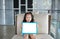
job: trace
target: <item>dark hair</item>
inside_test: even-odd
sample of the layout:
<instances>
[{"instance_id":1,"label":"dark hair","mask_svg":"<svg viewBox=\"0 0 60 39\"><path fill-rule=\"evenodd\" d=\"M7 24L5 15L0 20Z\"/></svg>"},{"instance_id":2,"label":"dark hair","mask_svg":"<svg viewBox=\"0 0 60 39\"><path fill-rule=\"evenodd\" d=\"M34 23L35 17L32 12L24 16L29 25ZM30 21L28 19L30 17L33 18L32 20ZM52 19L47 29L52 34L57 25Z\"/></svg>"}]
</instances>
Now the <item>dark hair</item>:
<instances>
[{"instance_id":1,"label":"dark hair","mask_svg":"<svg viewBox=\"0 0 60 39\"><path fill-rule=\"evenodd\" d=\"M23 22L28 22L26 20L26 16L27 14L31 14L32 19L31 20L30 22L34 22L34 17L32 13L30 12L26 12L28 13L25 13L24 17Z\"/></svg>"}]
</instances>

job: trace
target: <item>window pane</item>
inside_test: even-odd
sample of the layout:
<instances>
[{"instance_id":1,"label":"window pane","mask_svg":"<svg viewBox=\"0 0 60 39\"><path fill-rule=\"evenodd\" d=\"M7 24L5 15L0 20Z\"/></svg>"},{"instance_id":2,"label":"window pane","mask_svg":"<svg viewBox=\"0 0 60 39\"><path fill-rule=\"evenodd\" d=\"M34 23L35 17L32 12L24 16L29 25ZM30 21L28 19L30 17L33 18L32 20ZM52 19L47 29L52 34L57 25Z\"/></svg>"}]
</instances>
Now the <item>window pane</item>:
<instances>
[{"instance_id":1,"label":"window pane","mask_svg":"<svg viewBox=\"0 0 60 39\"><path fill-rule=\"evenodd\" d=\"M0 25L3 25L4 23L4 14L2 9L0 9Z\"/></svg>"},{"instance_id":2,"label":"window pane","mask_svg":"<svg viewBox=\"0 0 60 39\"><path fill-rule=\"evenodd\" d=\"M28 0L27 3L28 8L32 8L33 6L32 7L33 0Z\"/></svg>"},{"instance_id":3,"label":"window pane","mask_svg":"<svg viewBox=\"0 0 60 39\"><path fill-rule=\"evenodd\" d=\"M28 8L33 8L32 4L28 4Z\"/></svg>"},{"instance_id":4,"label":"window pane","mask_svg":"<svg viewBox=\"0 0 60 39\"><path fill-rule=\"evenodd\" d=\"M4 8L3 7L3 0L0 0L0 9Z\"/></svg>"},{"instance_id":5,"label":"window pane","mask_svg":"<svg viewBox=\"0 0 60 39\"><path fill-rule=\"evenodd\" d=\"M33 2L33 0L28 0L27 3L28 4L32 4Z\"/></svg>"},{"instance_id":6,"label":"window pane","mask_svg":"<svg viewBox=\"0 0 60 39\"><path fill-rule=\"evenodd\" d=\"M13 1L11 0L5 0L5 25L14 25L14 14L12 9L13 7Z\"/></svg>"},{"instance_id":7,"label":"window pane","mask_svg":"<svg viewBox=\"0 0 60 39\"><path fill-rule=\"evenodd\" d=\"M8 25L14 25L14 13L13 15L12 10L5 10L5 22L6 20L5 24Z\"/></svg>"},{"instance_id":8,"label":"window pane","mask_svg":"<svg viewBox=\"0 0 60 39\"><path fill-rule=\"evenodd\" d=\"M4 19L4 17L3 14L4 16L3 9L3 0L0 0L0 24L4 24L4 20L3 22Z\"/></svg>"},{"instance_id":9,"label":"window pane","mask_svg":"<svg viewBox=\"0 0 60 39\"><path fill-rule=\"evenodd\" d=\"M14 0L14 8L19 8L19 0Z\"/></svg>"},{"instance_id":10,"label":"window pane","mask_svg":"<svg viewBox=\"0 0 60 39\"><path fill-rule=\"evenodd\" d=\"M14 10L14 15L15 15L19 14L19 10Z\"/></svg>"},{"instance_id":11,"label":"window pane","mask_svg":"<svg viewBox=\"0 0 60 39\"><path fill-rule=\"evenodd\" d=\"M27 10L30 11L34 11L32 10Z\"/></svg>"},{"instance_id":12,"label":"window pane","mask_svg":"<svg viewBox=\"0 0 60 39\"><path fill-rule=\"evenodd\" d=\"M21 4L25 4L26 2L26 0L21 0Z\"/></svg>"},{"instance_id":13,"label":"window pane","mask_svg":"<svg viewBox=\"0 0 60 39\"><path fill-rule=\"evenodd\" d=\"M21 13L25 13L26 8L24 7L26 6L21 6Z\"/></svg>"}]
</instances>

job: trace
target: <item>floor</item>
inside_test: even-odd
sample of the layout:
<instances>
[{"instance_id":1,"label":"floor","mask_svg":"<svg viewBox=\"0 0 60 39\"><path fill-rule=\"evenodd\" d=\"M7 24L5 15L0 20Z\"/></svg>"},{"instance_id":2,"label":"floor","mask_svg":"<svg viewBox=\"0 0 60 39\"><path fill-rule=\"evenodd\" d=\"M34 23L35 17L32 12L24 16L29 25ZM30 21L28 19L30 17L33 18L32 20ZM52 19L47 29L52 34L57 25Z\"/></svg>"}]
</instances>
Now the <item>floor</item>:
<instances>
[{"instance_id":1,"label":"floor","mask_svg":"<svg viewBox=\"0 0 60 39\"><path fill-rule=\"evenodd\" d=\"M15 34L15 27L13 26L0 26L0 39L11 39Z\"/></svg>"},{"instance_id":2,"label":"floor","mask_svg":"<svg viewBox=\"0 0 60 39\"><path fill-rule=\"evenodd\" d=\"M0 26L0 39L22 39L24 38L20 35L15 35L15 26ZM37 39L51 39L53 38L49 35L45 34L39 34L35 37L37 37Z\"/></svg>"}]
</instances>

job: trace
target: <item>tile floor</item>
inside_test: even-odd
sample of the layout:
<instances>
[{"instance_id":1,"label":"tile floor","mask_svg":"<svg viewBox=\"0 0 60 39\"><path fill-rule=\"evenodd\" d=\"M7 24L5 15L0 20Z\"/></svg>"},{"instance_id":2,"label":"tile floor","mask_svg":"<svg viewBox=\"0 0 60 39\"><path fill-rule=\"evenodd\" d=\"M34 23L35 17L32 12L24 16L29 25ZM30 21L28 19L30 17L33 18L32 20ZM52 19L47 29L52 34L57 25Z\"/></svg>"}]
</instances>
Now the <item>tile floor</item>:
<instances>
[{"instance_id":1,"label":"tile floor","mask_svg":"<svg viewBox=\"0 0 60 39\"><path fill-rule=\"evenodd\" d=\"M0 26L0 39L11 39L15 34L15 30L14 26Z\"/></svg>"},{"instance_id":2,"label":"tile floor","mask_svg":"<svg viewBox=\"0 0 60 39\"><path fill-rule=\"evenodd\" d=\"M15 35L15 26L0 26L0 39L23 39L21 35ZM49 35L45 34L39 34L35 37L37 37L37 39L51 39L53 38Z\"/></svg>"}]
</instances>

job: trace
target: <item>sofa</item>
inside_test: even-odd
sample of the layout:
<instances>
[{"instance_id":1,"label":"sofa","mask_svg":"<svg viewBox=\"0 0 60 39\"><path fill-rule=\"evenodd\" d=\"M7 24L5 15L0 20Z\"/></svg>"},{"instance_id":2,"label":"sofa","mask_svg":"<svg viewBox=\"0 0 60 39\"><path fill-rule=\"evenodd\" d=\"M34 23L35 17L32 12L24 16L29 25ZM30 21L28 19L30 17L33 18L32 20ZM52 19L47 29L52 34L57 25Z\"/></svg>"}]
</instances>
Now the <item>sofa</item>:
<instances>
[{"instance_id":1,"label":"sofa","mask_svg":"<svg viewBox=\"0 0 60 39\"><path fill-rule=\"evenodd\" d=\"M37 39L54 39L48 34L49 32L49 15L51 14L47 14L43 13L37 14L33 13L35 22L38 22L37 27L38 25L38 34L36 36ZM23 39L23 36L21 34L21 23L23 19L24 15L25 14L17 14L16 21L17 22L16 29L16 33L18 33L11 38L13 39Z\"/></svg>"}]
</instances>

